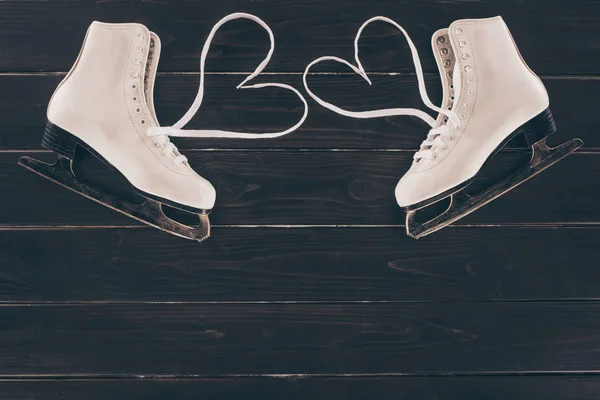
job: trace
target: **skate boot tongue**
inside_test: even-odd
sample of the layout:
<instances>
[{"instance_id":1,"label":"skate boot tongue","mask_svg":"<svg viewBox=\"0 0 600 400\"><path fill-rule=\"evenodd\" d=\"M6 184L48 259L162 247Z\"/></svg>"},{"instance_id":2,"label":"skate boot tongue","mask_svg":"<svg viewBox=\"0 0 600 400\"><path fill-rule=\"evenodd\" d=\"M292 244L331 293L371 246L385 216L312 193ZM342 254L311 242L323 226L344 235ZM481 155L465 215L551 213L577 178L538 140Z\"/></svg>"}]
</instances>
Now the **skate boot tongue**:
<instances>
[{"instance_id":1,"label":"skate boot tongue","mask_svg":"<svg viewBox=\"0 0 600 400\"><path fill-rule=\"evenodd\" d=\"M458 107L460 97L461 93L461 70L458 64L459 63L455 63L452 74L452 83L454 90L454 101L452 105L452 111L455 111ZM433 135L428 135L428 139L425 141L421 147L421 150L431 150L435 145L433 141L439 136L442 135L442 131L434 131ZM446 120L446 122L441 122L437 128L447 125L450 121ZM414 160L418 163L422 158L418 157Z\"/></svg>"},{"instance_id":2,"label":"skate boot tongue","mask_svg":"<svg viewBox=\"0 0 600 400\"><path fill-rule=\"evenodd\" d=\"M161 51L161 43L159 37L154 32L150 32L150 38L145 70L144 71L144 91L147 105L156 125L158 125L158 121L155 110L154 103L154 87Z\"/></svg>"},{"instance_id":3,"label":"skate boot tongue","mask_svg":"<svg viewBox=\"0 0 600 400\"><path fill-rule=\"evenodd\" d=\"M452 81L454 89L454 102L452 107L452 111L455 111L460 103L459 101L461 94L461 90L462 86L461 82L461 69L458 62L454 65Z\"/></svg>"}]
</instances>

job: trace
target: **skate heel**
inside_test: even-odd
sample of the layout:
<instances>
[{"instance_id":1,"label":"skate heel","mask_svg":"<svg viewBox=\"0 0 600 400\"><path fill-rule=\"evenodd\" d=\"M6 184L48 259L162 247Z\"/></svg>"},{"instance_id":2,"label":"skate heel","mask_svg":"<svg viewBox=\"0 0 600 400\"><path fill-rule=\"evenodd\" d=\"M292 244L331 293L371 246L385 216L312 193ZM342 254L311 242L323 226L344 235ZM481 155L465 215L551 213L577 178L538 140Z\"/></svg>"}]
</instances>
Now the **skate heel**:
<instances>
[{"instance_id":1,"label":"skate heel","mask_svg":"<svg viewBox=\"0 0 600 400\"><path fill-rule=\"evenodd\" d=\"M41 146L71 160L74 158L77 145L77 138L68 132L49 122L48 122L45 128Z\"/></svg>"},{"instance_id":2,"label":"skate heel","mask_svg":"<svg viewBox=\"0 0 600 400\"><path fill-rule=\"evenodd\" d=\"M523 125L520 129L524 136L528 146L531 146L557 131L556 125L550 109L548 108L532 119Z\"/></svg>"}]
</instances>

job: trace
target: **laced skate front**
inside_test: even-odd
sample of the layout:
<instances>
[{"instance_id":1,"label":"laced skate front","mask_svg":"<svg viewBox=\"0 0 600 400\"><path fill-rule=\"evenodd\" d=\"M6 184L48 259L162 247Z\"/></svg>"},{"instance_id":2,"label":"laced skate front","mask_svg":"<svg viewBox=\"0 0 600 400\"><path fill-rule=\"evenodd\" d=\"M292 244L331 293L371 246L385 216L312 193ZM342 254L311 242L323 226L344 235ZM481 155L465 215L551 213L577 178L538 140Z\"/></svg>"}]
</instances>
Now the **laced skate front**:
<instances>
[{"instance_id":1,"label":"laced skate front","mask_svg":"<svg viewBox=\"0 0 600 400\"><path fill-rule=\"evenodd\" d=\"M460 119L452 110L448 110L435 106L428 97L421 64L417 49L405 29L394 21L386 17L377 16L367 20L359 29L354 41L355 65L343 59L333 56L324 56L316 59L307 66L303 75L303 81L306 91L318 104L339 114L350 117L362 119L404 115L414 116L423 120L432 128L414 156L414 162L418 163L421 159L437 159L436 149L446 150L447 146L446 140L454 140L453 130L460 130ZM447 117L440 126L436 127L436 121L429 114L418 109L410 108L396 108L357 112L345 110L323 100L313 93L308 87L307 78L311 67L323 61L334 61L346 65L368 82L368 84L372 85L359 59L359 39L366 26L375 21L381 21L391 24L401 31L408 43L411 53L417 76L420 97L427 107Z\"/></svg>"},{"instance_id":2,"label":"laced skate front","mask_svg":"<svg viewBox=\"0 0 600 400\"><path fill-rule=\"evenodd\" d=\"M147 130L147 136L156 137L155 146L164 146L162 154L166 155L170 154L175 155L173 163L185 163L188 159L179 153L174 144L170 142L169 136L177 137L218 138L261 139L275 138L286 135L298 129L306 119L308 112L308 104L300 92L291 86L279 83L266 83L247 85L248 82L260 74L268 64L274 51L275 44L273 33L267 24L259 18L251 14L243 13L234 13L223 18L213 27L204 45L200 59L200 80L198 93L191 107L179 121L170 127L152 127ZM248 19L255 22L267 31L270 39L270 49L267 55L252 74L247 77L238 85L236 89L256 89L274 87L285 89L293 92L303 102L304 110L302 117L295 125L281 132L265 133L252 133L217 130L184 130L183 128L193 117L201 106L204 94L205 64L212 40L219 28L227 22L236 19Z\"/></svg>"},{"instance_id":3,"label":"laced skate front","mask_svg":"<svg viewBox=\"0 0 600 400\"><path fill-rule=\"evenodd\" d=\"M159 134L161 135L148 135L151 136L156 136L156 139L154 141L154 147L163 147L161 154L164 156L170 155L174 157L172 163L181 165L187 162L187 158L184 155L180 154L176 146L172 143L167 135Z\"/></svg>"},{"instance_id":4,"label":"laced skate front","mask_svg":"<svg viewBox=\"0 0 600 400\"><path fill-rule=\"evenodd\" d=\"M452 132L452 128L445 124L437 128L431 129L428 134L426 139L422 142L419 150L414 155L413 159L417 162L421 159L426 159L433 160L437 159L437 154L435 151L438 147L442 150L447 150L447 145L446 140L450 141L454 140L454 136Z\"/></svg>"}]
</instances>

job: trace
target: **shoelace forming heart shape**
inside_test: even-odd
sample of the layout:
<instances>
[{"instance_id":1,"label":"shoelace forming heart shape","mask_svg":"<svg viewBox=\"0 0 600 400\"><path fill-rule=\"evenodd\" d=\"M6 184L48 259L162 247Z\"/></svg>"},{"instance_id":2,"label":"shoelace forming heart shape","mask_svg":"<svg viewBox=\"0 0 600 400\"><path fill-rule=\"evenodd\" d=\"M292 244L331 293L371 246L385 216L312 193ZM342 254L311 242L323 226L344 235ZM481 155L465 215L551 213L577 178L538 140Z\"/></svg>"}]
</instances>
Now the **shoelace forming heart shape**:
<instances>
[{"instance_id":1,"label":"shoelace forming heart shape","mask_svg":"<svg viewBox=\"0 0 600 400\"><path fill-rule=\"evenodd\" d=\"M248 85L246 84L260 74L268 64L274 51L275 45L274 36L268 25L261 19L251 14L243 13L233 13L220 20L212 29L205 43L201 54L200 63L200 80L198 93L192 105L182 118L176 123L169 127L153 127L148 129L147 136L162 136L218 138L265 139L283 136L299 128L308 116L308 105L301 93L290 85L278 83L267 83ZM271 133L251 133L216 130L186 130L182 129L193 117L201 106L204 94L205 68L205 63L210 47L210 45L218 29L227 22L236 19L248 19L257 23L268 32L270 40L270 49L266 57L259 65L253 73L246 77L243 82L238 85L236 89L257 89L271 87L277 87L292 91L297 95L304 105L304 110L303 115L299 122L290 128L284 131Z\"/></svg>"},{"instance_id":2,"label":"shoelace forming heart shape","mask_svg":"<svg viewBox=\"0 0 600 400\"><path fill-rule=\"evenodd\" d=\"M303 82L307 92L318 104L339 114L350 117L363 119L402 115L409 115L417 117L428 123L432 129L435 125L435 119L428 114L421 110L412 108L396 108L368 111L362 111L356 112L343 109L323 100L316 95L308 88L307 77L312 67L317 64L324 61L334 61L345 65L349 67L357 74L367 81L370 86L372 84L359 58L359 40L362 33L366 26L375 21L380 21L388 23L400 30L408 42L416 71L420 96L424 104L429 108L445 115L454 123L461 124L458 118L453 111L443 109L434 105L428 97L421 64L417 49L405 29L394 21L386 17L378 16L368 20L362 25L358 31L354 41L354 49L356 66L346 60L333 56L324 56L316 59L309 64L306 68L303 75Z\"/></svg>"}]
</instances>

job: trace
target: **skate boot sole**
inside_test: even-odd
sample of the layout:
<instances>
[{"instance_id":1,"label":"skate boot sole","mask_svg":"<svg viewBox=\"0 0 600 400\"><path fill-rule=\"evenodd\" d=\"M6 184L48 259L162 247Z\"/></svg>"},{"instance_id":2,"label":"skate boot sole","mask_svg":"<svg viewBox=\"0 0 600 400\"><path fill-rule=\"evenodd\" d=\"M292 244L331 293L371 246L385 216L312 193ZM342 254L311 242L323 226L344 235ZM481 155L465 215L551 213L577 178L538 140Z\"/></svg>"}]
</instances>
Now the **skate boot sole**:
<instances>
[{"instance_id":1,"label":"skate boot sole","mask_svg":"<svg viewBox=\"0 0 600 400\"><path fill-rule=\"evenodd\" d=\"M197 209L176 203L144 192L131 185L132 189L145 198L145 202L141 204L136 204L120 199L77 178L73 170L73 162L78 145L97 158L114 171L120 174L120 172L105 159L90 147L73 135L49 123L44 134L42 146L57 153L58 159L53 165L27 156L19 158L18 164L31 171L91 200L153 227L180 237L201 242L210 236L210 223L208 215L210 210ZM199 226L189 226L176 221L168 217L162 209L162 204L191 213L198 215L199 219Z\"/></svg>"},{"instance_id":2,"label":"skate boot sole","mask_svg":"<svg viewBox=\"0 0 600 400\"><path fill-rule=\"evenodd\" d=\"M547 147L546 138L557 130L550 110L547 109L512 133L490 155L480 170L484 168L493 157L511 140L519 134L524 134L526 140L533 150L531 159L528 165L508 176L498 183L473 196L467 194L463 191L475 180L476 176L441 194L417 204L404 208L407 213L406 222L407 235L417 239L431 234L468 215L543 171L575 151L584 144L580 139L573 139L553 148ZM450 196L450 204L444 213L424 223L416 222L416 215L418 210L435 203Z\"/></svg>"}]
</instances>

